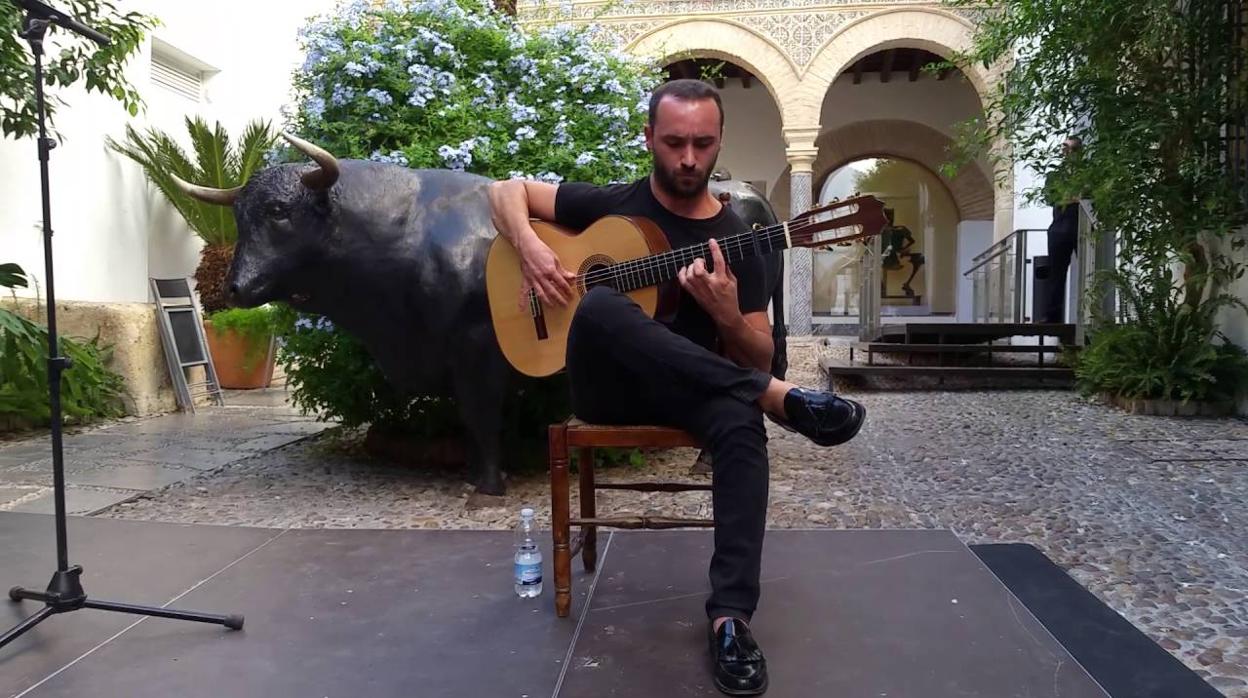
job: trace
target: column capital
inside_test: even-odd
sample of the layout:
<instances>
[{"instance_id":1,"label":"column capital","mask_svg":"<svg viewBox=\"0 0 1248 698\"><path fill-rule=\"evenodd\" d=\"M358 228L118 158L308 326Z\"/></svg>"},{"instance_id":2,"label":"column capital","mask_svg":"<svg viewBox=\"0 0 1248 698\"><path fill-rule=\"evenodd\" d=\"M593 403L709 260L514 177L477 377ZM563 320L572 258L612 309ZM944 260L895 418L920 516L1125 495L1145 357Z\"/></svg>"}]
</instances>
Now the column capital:
<instances>
[{"instance_id":1,"label":"column capital","mask_svg":"<svg viewBox=\"0 0 1248 698\"><path fill-rule=\"evenodd\" d=\"M791 174L811 174L813 171L813 165L818 153L817 149L813 147L807 148L795 148L791 147L786 149L786 158L789 165Z\"/></svg>"},{"instance_id":2,"label":"column capital","mask_svg":"<svg viewBox=\"0 0 1248 698\"><path fill-rule=\"evenodd\" d=\"M812 125L785 127L782 131L786 144L786 157L792 173L812 173L812 165L818 154L818 148L815 142L821 127L817 124Z\"/></svg>"},{"instance_id":3,"label":"column capital","mask_svg":"<svg viewBox=\"0 0 1248 698\"><path fill-rule=\"evenodd\" d=\"M820 124L808 124L804 125L787 126L782 128L782 133L787 145L791 147L799 145L805 145L813 147L816 140L821 130Z\"/></svg>"}]
</instances>

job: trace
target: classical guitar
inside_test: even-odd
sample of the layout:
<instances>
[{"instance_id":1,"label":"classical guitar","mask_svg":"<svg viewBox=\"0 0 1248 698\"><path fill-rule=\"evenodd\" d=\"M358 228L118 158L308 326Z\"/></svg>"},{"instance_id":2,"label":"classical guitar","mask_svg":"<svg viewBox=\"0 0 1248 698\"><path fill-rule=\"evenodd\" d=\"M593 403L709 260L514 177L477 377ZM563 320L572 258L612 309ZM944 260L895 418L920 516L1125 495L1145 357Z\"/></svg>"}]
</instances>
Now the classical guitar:
<instances>
[{"instance_id":1,"label":"classical guitar","mask_svg":"<svg viewBox=\"0 0 1248 698\"><path fill-rule=\"evenodd\" d=\"M651 317L673 307L673 293L660 294L659 285L676 278L678 271L700 257L711 267L710 247L704 243L672 250L657 225L642 217L612 215L601 218L580 233L539 219L531 222L537 234L553 250L565 268L575 272L573 300L563 307L542 304L531 289L527 293L527 308L520 294L524 281L519 254L501 234L493 241L486 263L486 282L492 320L499 345L508 361L523 374L538 377L551 375L564 368L568 329L581 297L592 287L604 284L627 294ZM716 240L728 263L793 247L823 248L879 234L887 223L882 202L871 196L859 196L812 208L791 220Z\"/></svg>"}]
</instances>

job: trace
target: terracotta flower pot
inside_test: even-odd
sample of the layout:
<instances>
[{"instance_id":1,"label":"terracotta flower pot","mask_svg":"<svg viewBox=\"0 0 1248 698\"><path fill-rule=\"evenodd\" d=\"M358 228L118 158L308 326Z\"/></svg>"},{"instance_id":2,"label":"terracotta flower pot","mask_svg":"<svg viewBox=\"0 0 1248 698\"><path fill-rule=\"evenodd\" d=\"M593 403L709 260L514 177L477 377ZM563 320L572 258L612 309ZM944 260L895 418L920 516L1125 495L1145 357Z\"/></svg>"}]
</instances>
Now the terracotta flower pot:
<instances>
[{"instance_id":1,"label":"terracotta flower pot","mask_svg":"<svg viewBox=\"0 0 1248 698\"><path fill-rule=\"evenodd\" d=\"M204 327L212 362L222 389L254 389L268 387L272 378L274 366L274 356L270 350L272 339L270 335L258 338L246 337L231 329L223 331L216 330L210 321L205 321Z\"/></svg>"}]
</instances>

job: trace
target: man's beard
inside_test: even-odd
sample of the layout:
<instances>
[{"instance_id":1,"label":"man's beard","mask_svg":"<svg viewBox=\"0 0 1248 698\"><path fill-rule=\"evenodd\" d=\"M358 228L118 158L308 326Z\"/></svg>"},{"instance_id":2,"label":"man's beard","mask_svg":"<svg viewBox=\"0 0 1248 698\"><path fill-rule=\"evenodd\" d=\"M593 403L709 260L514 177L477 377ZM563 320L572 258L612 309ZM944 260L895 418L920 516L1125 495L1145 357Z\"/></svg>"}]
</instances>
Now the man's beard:
<instances>
[{"instance_id":1,"label":"man's beard","mask_svg":"<svg viewBox=\"0 0 1248 698\"><path fill-rule=\"evenodd\" d=\"M707 169L700 174L696 172L687 173L691 176L678 176L686 173L681 170L671 170L661 167L657 162L653 162L653 170L659 185L667 193L675 198L686 199L692 199L702 195L706 191L711 173L714 169L715 161L712 161Z\"/></svg>"}]
</instances>

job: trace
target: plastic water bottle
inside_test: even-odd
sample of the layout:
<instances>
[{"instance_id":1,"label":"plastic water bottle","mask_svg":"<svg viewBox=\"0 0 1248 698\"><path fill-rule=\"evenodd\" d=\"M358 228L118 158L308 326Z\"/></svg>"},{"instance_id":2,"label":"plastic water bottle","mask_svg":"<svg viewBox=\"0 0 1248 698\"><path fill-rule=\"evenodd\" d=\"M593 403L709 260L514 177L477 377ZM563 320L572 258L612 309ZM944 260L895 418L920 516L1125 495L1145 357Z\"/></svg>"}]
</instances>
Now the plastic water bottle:
<instances>
[{"instance_id":1,"label":"plastic water bottle","mask_svg":"<svg viewBox=\"0 0 1248 698\"><path fill-rule=\"evenodd\" d=\"M537 544L533 509L525 507L521 511L521 519L515 531L516 547L514 562L514 588L517 595L523 598L531 598L539 596L542 592L542 556Z\"/></svg>"}]
</instances>

